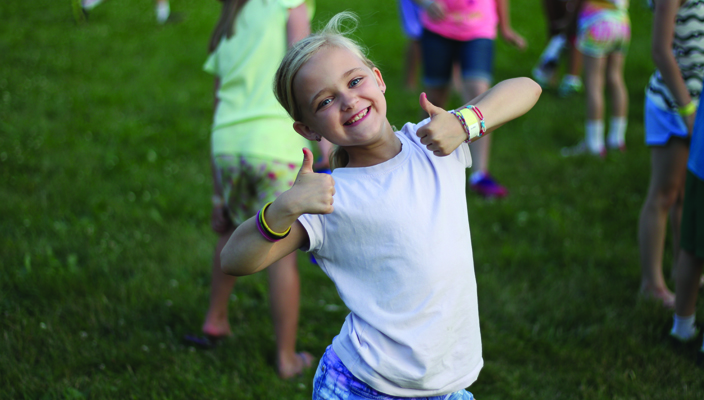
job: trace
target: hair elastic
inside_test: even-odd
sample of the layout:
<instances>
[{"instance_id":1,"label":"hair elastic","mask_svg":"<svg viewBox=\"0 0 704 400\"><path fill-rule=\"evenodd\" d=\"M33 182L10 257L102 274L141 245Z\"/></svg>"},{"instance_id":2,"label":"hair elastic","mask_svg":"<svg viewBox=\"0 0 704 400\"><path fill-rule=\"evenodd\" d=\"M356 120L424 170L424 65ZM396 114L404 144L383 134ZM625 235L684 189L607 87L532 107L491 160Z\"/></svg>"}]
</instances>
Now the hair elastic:
<instances>
[{"instance_id":1,"label":"hair elastic","mask_svg":"<svg viewBox=\"0 0 704 400\"><path fill-rule=\"evenodd\" d=\"M697 109L695 102L691 101L686 105L678 108L677 110L680 115L684 117L690 116L691 115L695 113Z\"/></svg>"},{"instance_id":2,"label":"hair elastic","mask_svg":"<svg viewBox=\"0 0 704 400\"><path fill-rule=\"evenodd\" d=\"M271 242L276 242L288 236L290 232L291 228L290 226L285 232L281 233L274 232L267 224L264 217L265 212L268 207L273 202L268 202L270 203L265 204L262 209L258 212L256 220L256 224L259 231L262 236L267 240Z\"/></svg>"}]
</instances>

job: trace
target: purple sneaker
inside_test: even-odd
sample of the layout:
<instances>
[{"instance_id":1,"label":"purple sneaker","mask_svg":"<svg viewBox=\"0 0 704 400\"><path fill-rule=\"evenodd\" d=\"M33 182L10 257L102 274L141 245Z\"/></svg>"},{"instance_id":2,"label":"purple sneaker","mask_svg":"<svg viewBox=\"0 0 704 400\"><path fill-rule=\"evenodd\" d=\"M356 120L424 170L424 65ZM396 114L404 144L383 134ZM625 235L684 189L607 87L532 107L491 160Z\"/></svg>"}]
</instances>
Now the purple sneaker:
<instances>
[{"instance_id":1,"label":"purple sneaker","mask_svg":"<svg viewBox=\"0 0 704 400\"><path fill-rule=\"evenodd\" d=\"M508 190L504 187L496 182L489 174L484 174L484 176L476 182L470 185L470 189L480 195L486 198L500 198L508 196Z\"/></svg>"}]
</instances>

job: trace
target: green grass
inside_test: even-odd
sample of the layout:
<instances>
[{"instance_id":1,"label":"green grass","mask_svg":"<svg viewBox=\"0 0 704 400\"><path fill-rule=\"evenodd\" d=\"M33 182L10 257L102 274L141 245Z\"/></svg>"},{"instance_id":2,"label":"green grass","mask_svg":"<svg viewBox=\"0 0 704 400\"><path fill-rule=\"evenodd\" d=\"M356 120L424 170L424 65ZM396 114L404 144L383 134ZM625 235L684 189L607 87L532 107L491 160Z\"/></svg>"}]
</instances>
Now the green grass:
<instances>
[{"instance_id":1,"label":"green grass","mask_svg":"<svg viewBox=\"0 0 704 400\"><path fill-rule=\"evenodd\" d=\"M310 398L312 373L287 383L277 379L273 366L274 342L268 307L266 273L240 279L230 306L234 337L215 351L195 351L180 344L182 335L199 331L208 301L209 265L216 236L209 230L210 190L208 151L212 104L212 78L201 71L210 30L220 11L216 1L174 0L171 8L185 16L180 24L156 26L151 1L113 0L95 9L87 23L74 24L69 0L0 1L0 267L0 398L19 399L93 398L230 399ZM562 159L558 150L583 136L584 98L561 99L548 89L531 113L495 132L491 170L513 193L503 201L485 201L469 194L468 203L478 283L485 366L472 391L479 399L701 399L704 395L704 371L694 368L694 347L676 350L665 340L671 314L651 303L637 301L639 270L636 236L637 219L649 179L649 151L643 144L643 90L653 66L649 56L650 14L641 1L632 4L633 39L625 71L631 100L626 154L610 154L604 162L590 157ZM358 34L386 76L390 121L397 126L420 115L416 94L403 91L401 74L404 41L393 4L364 0L347 5L363 18ZM319 356L340 328L345 311L326 311L326 304L342 304L329 280L301 254L302 298L299 347ZM498 43L495 69L497 80L528 74L545 43L544 20L537 1L515 0L512 5L513 25L531 44L524 54ZM343 9L337 1L319 0L315 25ZM664 264L669 275L672 253L669 247Z\"/></svg>"}]
</instances>

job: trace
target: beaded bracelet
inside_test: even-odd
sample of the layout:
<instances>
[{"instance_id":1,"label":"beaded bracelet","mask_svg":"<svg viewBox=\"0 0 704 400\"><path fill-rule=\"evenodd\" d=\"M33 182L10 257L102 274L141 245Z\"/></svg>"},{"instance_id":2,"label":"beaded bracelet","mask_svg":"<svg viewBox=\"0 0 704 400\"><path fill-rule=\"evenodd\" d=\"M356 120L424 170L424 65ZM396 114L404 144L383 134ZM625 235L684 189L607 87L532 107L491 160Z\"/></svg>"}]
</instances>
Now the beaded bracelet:
<instances>
[{"instance_id":1,"label":"beaded bracelet","mask_svg":"<svg viewBox=\"0 0 704 400\"><path fill-rule=\"evenodd\" d=\"M264 215L268 206L272 204L272 202L269 202L258 212L256 220L256 224L259 231L262 236L267 240L271 242L276 242L288 236L290 232L291 228L290 226L285 232L281 233L275 232L269 228L265 220Z\"/></svg>"},{"instance_id":2,"label":"beaded bracelet","mask_svg":"<svg viewBox=\"0 0 704 400\"><path fill-rule=\"evenodd\" d=\"M681 116L686 117L691 115L695 113L697 109L697 108L696 104L692 101L691 101L686 105L678 108L678 112Z\"/></svg>"}]
</instances>

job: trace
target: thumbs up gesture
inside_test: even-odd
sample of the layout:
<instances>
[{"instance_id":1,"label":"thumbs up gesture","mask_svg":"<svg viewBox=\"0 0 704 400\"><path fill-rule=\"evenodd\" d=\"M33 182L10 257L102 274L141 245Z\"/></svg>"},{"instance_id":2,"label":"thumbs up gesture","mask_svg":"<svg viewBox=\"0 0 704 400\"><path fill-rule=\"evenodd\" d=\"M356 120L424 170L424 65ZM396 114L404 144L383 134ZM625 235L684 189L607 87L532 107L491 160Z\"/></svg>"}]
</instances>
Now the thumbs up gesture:
<instances>
[{"instance_id":1,"label":"thumbs up gesture","mask_svg":"<svg viewBox=\"0 0 704 400\"><path fill-rule=\"evenodd\" d=\"M446 156L450 154L467 139L467 135L457 117L441 108L434 105L428 100L426 94L422 93L420 97L420 106L430 117L430 122L420 128L416 132L417 136L421 138L420 142L426 146L428 150L437 156Z\"/></svg>"},{"instance_id":2,"label":"thumbs up gesture","mask_svg":"<svg viewBox=\"0 0 704 400\"><path fill-rule=\"evenodd\" d=\"M278 198L283 201L290 213L299 216L303 214L328 214L333 212L333 195L335 194L334 181L331 175L323 173L318 173L314 172L313 167L314 160L312 152L308 148L303 149L304 157L303 162L295 181L292 187Z\"/></svg>"}]
</instances>

